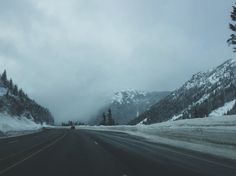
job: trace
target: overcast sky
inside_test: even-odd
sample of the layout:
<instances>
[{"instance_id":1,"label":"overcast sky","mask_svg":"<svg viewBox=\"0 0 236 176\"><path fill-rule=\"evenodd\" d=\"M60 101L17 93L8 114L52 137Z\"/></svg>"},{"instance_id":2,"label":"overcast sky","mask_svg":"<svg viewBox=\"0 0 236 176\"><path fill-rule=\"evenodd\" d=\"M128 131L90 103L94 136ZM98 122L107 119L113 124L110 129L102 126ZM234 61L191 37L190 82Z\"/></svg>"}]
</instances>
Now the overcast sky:
<instances>
[{"instance_id":1,"label":"overcast sky","mask_svg":"<svg viewBox=\"0 0 236 176\"><path fill-rule=\"evenodd\" d=\"M132 89L152 91L171 90L176 89L197 72L211 68L234 56L226 41L230 34L228 27L230 12L235 0L7 0L0 2L0 71L7 69L9 76L33 98L43 105L49 108L57 121L73 119L87 119L103 104L105 95L109 95L113 92L121 90Z\"/></svg>"}]
</instances>

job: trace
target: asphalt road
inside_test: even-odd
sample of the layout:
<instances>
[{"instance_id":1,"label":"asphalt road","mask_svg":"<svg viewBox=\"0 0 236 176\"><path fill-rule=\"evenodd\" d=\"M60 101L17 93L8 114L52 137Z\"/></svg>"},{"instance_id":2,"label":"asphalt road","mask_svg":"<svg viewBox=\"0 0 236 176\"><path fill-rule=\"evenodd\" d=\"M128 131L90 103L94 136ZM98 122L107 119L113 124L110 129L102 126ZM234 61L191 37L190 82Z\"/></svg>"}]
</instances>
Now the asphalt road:
<instances>
[{"instance_id":1,"label":"asphalt road","mask_svg":"<svg viewBox=\"0 0 236 176\"><path fill-rule=\"evenodd\" d=\"M102 176L184 176L202 176L206 175L219 176L236 176L236 161L218 158L212 156L163 145L148 142L141 138L129 135L124 133L101 131L76 130L56 129L51 130L46 130L42 132L24 136L4 139L0 139L0 175L13 176Z\"/></svg>"}]
</instances>

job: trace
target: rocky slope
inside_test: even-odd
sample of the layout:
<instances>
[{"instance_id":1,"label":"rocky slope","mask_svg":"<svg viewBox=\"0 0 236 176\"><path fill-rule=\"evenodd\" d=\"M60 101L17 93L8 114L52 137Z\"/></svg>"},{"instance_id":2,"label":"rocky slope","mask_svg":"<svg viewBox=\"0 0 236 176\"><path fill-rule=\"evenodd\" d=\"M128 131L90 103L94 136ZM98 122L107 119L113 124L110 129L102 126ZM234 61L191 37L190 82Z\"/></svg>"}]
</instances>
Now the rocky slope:
<instances>
[{"instance_id":1,"label":"rocky slope","mask_svg":"<svg viewBox=\"0 0 236 176\"><path fill-rule=\"evenodd\" d=\"M6 72L4 72L0 77L0 113L5 114L12 116L16 116L20 118L23 117L27 117L25 118L31 119L38 123L42 123L44 122L50 124L54 122L53 116L51 114L49 110L43 107L33 100L27 96L22 89L18 90L18 87L12 81L7 79Z\"/></svg>"},{"instance_id":2,"label":"rocky slope","mask_svg":"<svg viewBox=\"0 0 236 176\"><path fill-rule=\"evenodd\" d=\"M185 119L201 117L205 117L216 113L212 113L216 111L219 115L230 114L236 114L236 107L235 103L236 97L236 60L230 59L225 62L219 66L213 69L209 70L205 72L200 72L192 76L192 78L188 81L181 87L177 90L173 92L159 102L155 104L148 110L143 113L138 117L130 122L130 124L135 124L139 123L150 124L170 120Z\"/></svg>"}]
</instances>

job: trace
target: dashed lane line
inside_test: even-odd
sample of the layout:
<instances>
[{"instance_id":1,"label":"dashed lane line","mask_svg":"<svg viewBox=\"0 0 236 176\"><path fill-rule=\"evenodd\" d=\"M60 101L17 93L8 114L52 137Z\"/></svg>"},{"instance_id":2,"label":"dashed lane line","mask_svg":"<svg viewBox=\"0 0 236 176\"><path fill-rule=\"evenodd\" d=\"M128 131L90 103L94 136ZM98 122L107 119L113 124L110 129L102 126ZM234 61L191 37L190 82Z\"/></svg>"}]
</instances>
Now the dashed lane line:
<instances>
[{"instance_id":1,"label":"dashed lane line","mask_svg":"<svg viewBox=\"0 0 236 176\"><path fill-rule=\"evenodd\" d=\"M43 147L39 150L35 152L23 159L8 167L0 171L0 175L4 174L5 173L15 167L19 165L25 161L35 156L41 152L47 149L55 144L59 141L61 140L66 136L67 132L65 133L64 134L64 135L58 138L52 142L47 145Z\"/></svg>"}]
</instances>

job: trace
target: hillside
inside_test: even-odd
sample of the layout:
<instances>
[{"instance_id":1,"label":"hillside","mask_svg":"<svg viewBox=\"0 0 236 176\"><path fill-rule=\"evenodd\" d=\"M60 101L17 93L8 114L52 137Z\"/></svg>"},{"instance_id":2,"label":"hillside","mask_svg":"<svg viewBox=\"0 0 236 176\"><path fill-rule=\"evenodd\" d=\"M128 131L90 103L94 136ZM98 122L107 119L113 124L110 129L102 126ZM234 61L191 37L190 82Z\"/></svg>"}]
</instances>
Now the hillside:
<instances>
[{"instance_id":1,"label":"hillside","mask_svg":"<svg viewBox=\"0 0 236 176\"><path fill-rule=\"evenodd\" d=\"M148 110L143 113L137 118L130 122L130 124L136 124L140 123L149 124L170 120L185 119L196 118L200 118L217 114L217 115L232 114L236 114L236 107L235 103L236 99L236 60L230 59L225 62L219 66L213 69L209 70L205 72L200 72L192 76L192 78L188 81L181 87L154 105Z\"/></svg>"},{"instance_id":2,"label":"hillside","mask_svg":"<svg viewBox=\"0 0 236 176\"><path fill-rule=\"evenodd\" d=\"M4 72L0 77L0 113L2 114L6 114L6 116L23 118L27 118L32 120L36 122L37 123L46 123L50 124L54 123L54 119L49 110L43 107L36 102L30 98L28 96L22 89L18 89L17 85L13 83L12 79L8 80L7 78L6 71L4 71Z\"/></svg>"},{"instance_id":3,"label":"hillside","mask_svg":"<svg viewBox=\"0 0 236 176\"><path fill-rule=\"evenodd\" d=\"M92 120L91 124L99 124L101 121L103 112L107 112L108 109L111 108L113 117L114 118L116 123L121 124L126 124L131 120L137 117L142 113L151 107L151 106L159 101L170 93L171 92L148 92L132 90L127 90L129 91L121 91L114 93L114 94L110 99L109 103L102 108L98 111L95 120Z\"/></svg>"}]
</instances>

